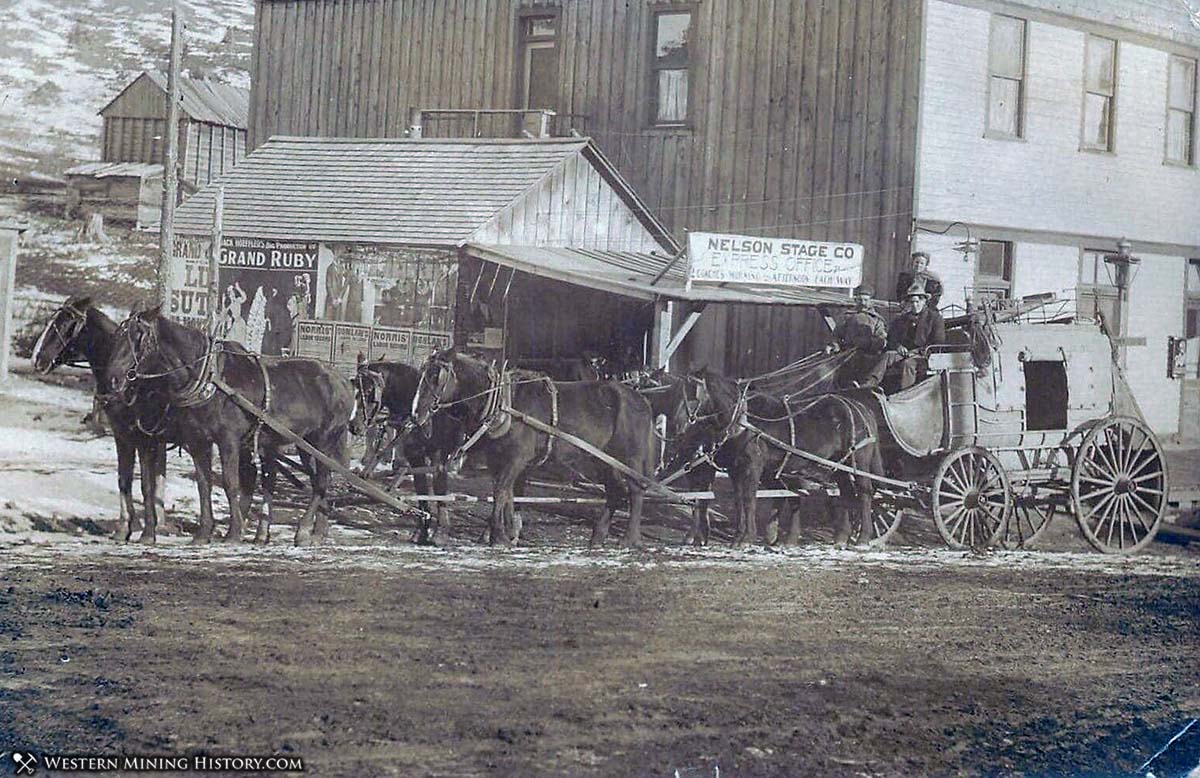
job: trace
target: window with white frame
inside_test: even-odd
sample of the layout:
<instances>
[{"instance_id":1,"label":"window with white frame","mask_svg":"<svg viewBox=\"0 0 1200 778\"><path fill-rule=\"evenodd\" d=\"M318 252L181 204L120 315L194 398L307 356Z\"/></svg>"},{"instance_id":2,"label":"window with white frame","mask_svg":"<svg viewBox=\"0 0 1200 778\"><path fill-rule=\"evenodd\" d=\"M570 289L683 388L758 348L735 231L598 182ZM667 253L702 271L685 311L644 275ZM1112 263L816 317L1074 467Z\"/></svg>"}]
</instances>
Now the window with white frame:
<instances>
[{"instance_id":1,"label":"window with white frame","mask_svg":"<svg viewBox=\"0 0 1200 778\"><path fill-rule=\"evenodd\" d=\"M1026 22L1018 18L997 14L992 16L989 49L989 69L987 130L989 135L1002 137L1017 138L1023 137L1023 117L1026 37Z\"/></svg>"},{"instance_id":2,"label":"window with white frame","mask_svg":"<svg viewBox=\"0 0 1200 778\"><path fill-rule=\"evenodd\" d=\"M1094 35L1087 35L1085 51L1085 82L1082 145L1086 150L1113 151L1114 120L1115 114L1117 41Z\"/></svg>"},{"instance_id":3,"label":"window with white frame","mask_svg":"<svg viewBox=\"0 0 1200 778\"><path fill-rule=\"evenodd\" d=\"M1194 122L1196 95L1196 60L1172 54L1169 63L1168 98L1166 125L1166 161L1189 166L1193 163L1194 145Z\"/></svg>"},{"instance_id":4,"label":"window with white frame","mask_svg":"<svg viewBox=\"0 0 1200 778\"><path fill-rule=\"evenodd\" d=\"M692 37L692 13L690 9L667 7L653 10L653 49L651 59L651 125L685 125L690 118L690 77Z\"/></svg>"},{"instance_id":5,"label":"window with white frame","mask_svg":"<svg viewBox=\"0 0 1200 778\"><path fill-rule=\"evenodd\" d=\"M1078 283L1076 293L1078 315L1089 318L1095 318L1098 314L1102 316L1110 333L1120 335L1119 303L1118 290L1113 279L1112 270L1104 261L1105 254L1111 252L1095 249L1083 249L1080 258Z\"/></svg>"},{"instance_id":6,"label":"window with white frame","mask_svg":"<svg viewBox=\"0 0 1200 778\"><path fill-rule=\"evenodd\" d=\"M1013 245L1012 241L981 240L975 284L976 293L978 298L1007 298L1011 296L1013 272Z\"/></svg>"}]
</instances>

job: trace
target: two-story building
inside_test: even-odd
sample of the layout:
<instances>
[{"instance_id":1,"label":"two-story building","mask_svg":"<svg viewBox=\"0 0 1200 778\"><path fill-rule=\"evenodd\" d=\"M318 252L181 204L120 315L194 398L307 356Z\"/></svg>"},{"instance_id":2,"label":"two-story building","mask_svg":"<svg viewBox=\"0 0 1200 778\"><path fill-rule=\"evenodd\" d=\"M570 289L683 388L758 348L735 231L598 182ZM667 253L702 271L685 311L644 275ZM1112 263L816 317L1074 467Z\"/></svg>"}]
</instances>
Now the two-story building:
<instances>
[{"instance_id":1,"label":"two-story building","mask_svg":"<svg viewBox=\"0 0 1200 778\"><path fill-rule=\"evenodd\" d=\"M943 305L999 294L1016 297L1049 292L1075 299L1079 313L1091 316L1097 311L1122 340L1127 378L1152 427L1166 435L1178 431L1182 415L1196 415L1197 383L1167 377L1167 338L1200 335L1200 178L1195 137L1200 24L1183 3L1119 0L991 2L987 0L926 0L915 204L915 247L927 251L946 288ZM1135 266L1126 310L1120 311L1114 266L1103 259L1124 236L1141 262ZM957 250L968 240L974 251Z\"/></svg>"}]
</instances>

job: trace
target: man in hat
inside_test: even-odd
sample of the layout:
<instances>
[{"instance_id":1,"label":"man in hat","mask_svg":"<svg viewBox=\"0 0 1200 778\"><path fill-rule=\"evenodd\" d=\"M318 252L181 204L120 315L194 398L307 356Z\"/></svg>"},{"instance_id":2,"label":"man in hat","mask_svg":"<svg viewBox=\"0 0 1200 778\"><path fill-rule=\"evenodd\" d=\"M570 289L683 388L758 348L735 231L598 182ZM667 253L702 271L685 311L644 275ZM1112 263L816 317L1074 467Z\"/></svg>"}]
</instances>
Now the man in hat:
<instances>
[{"instance_id":1,"label":"man in hat","mask_svg":"<svg viewBox=\"0 0 1200 778\"><path fill-rule=\"evenodd\" d=\"M930 259L929 254L922 251L912 252L910 270L900 272L897 284L895 297L897 301L903 301L910 287L918 283L929 296L928 305L938 309L943 291L943 287L939 277L929 269Z\"/></svg>"},{"instance_id":2,"label":"man in hat","mask_svg":"<svg viewBox=\"0 0 1200 778\"><path fill-rule=\"evenodd\" d=\"M872 288L864 284L854 288L854 307L843 314L834 331L835 342L828 347L829 353L856 348L856 352L839 368L837 381L840 386L847 386L870 370L884 350L887 342L887 326L883 317L874 309Z\"/></svg>"},{"instance_id":3,"label":"man in hat","mask_svg":"<svg viewBox=\"0 0 1200 778\"><path fill-rule=\"evenodd\" d=\"M937 309L929 304L930 296L919 283L914 283L906 291L904 309L888 328L887 351L878 358L864 382L868 385L877 385L882 381L887 370L893 365L900 364L900 390L905 389L916 383L919 371L924 365L924 356L921 352L928 347L945 342L945 323Z\"/></svg>"}]
</instances>

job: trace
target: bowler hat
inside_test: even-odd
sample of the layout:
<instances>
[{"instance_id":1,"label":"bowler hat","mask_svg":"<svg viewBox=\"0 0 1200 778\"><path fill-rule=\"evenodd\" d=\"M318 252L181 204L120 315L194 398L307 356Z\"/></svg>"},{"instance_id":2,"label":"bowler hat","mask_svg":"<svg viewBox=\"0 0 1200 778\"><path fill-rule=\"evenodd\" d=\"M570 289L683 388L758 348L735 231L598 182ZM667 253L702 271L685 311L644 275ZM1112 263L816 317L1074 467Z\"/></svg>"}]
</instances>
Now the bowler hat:
<instances>
[{"instance_id":1,"label":"bowler hat","mask_svg":"<svg viewBox=\"0 0 1200 778\"><path fill-rule=\"evenodd\" d=\"M906 298L917 296L924 298L928 298L929 296L924 287L924 284L919 282L915 282L909 286L905 294Z\"/></svg>"}]
</instances>

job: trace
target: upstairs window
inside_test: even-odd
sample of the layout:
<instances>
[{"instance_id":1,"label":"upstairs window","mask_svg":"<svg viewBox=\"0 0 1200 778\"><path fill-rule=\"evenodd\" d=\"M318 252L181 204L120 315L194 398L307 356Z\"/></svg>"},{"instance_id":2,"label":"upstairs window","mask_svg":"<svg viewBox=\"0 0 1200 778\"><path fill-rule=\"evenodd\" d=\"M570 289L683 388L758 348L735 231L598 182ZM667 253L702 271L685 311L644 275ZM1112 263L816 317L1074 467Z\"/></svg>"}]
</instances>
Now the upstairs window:
<instances>
[{"instance_id":1,"label":"upstairs window","mask_svg":"<svg viewBox=\"0 0 1200 778\"><path fill-rule=\"evenodd\" d=\"M1196 60L1172 55L1169 64L1168 100L1166 127L1166 161L1191 166L1194 158L1194 122L1196 91Z\"/></svg>"},{"instance_id":2,"label":"upstairs window","mask_svg":"<svg viewBox=\"0 0 1200 778\"><path fill-rule=\"evenodd\" d=\"M1111 39L1088 34L1085 50L1085 88L1083 112L1083 128L1082 147L1088 150L1113 151L1113 124L1115 111L1117 42Z\"/></svg>"},{"instance_id":3,"label":"upstairs window","mask_svg":"<svg viewBox=\"0 0 1200 778\"><path fill-rule=\"evenodd\" d=\"M666 9L653 12L653 24L652 81L650 90L652 97L651 116L653 125L677 126L686 124L690 120L689 81L691 61L692 14L690 10Z\"/></svg>"},{"instance_id":4,"label":"upstairs window","mask_svg":"<svg viewBox=\"0 0 1200 778\"><path fill-rule=\"evenodd\" d=\"M556 110L559 90L558 35L558 17L556 13L522 15L519 20L520 28L519 44L520 48L521 108L532 109Z\"/></svg>"},{"instance_id":5,"label":"upstairs window","mask_svg":"<svg viewBox=\"0 0 1200 778\"><path fill-rule=\"evenodd\" d=\"M987 125L988 135L1009 138L1023 138L1023 119L1026 31L1026 22L1021 19L1000 15L992 15L989 54L988 114Z\"/></svg>"}]
</instances>

